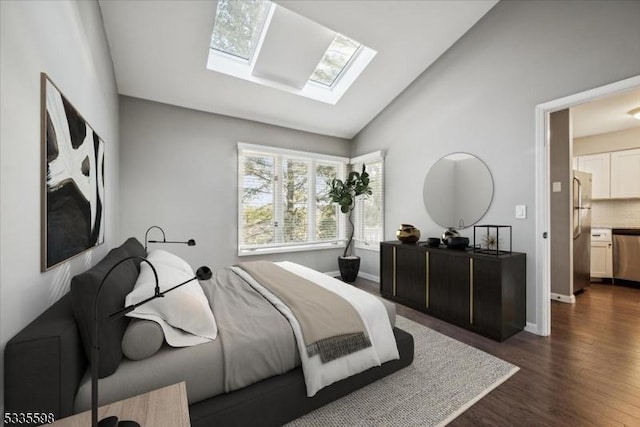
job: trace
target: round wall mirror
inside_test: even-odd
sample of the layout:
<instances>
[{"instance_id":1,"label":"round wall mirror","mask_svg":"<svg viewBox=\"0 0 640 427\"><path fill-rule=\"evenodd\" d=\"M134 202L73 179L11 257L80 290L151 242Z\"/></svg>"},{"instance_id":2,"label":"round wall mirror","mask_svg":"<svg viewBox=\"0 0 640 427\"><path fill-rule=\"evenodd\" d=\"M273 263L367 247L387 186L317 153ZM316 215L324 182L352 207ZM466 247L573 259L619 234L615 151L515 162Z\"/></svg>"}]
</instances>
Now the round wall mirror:
<instances>
[{"instance_id":1,"label":"round wall mirror","mask_svg":"<svg viewBox=\"0 0 640 427\"><path fill-rule=\"evenodd\" d=\"M443 227L465 228L471 226L479 221L487 211L491 203L493 194L493 180L490 172L486 164L473 155L465 153L452 153L438 160L430 169L425 179L423 190L424 204L431 218L439 225Z\"/></svg>"}]
</instances>

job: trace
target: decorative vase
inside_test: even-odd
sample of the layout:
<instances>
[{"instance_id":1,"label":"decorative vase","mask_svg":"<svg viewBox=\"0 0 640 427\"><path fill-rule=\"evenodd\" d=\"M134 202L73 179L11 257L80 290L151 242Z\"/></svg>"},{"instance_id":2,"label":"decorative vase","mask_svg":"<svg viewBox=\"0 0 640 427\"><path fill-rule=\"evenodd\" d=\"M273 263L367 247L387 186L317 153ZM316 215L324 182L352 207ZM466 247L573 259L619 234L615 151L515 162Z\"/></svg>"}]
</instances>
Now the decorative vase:
<instances>
[{"instance_id":1,"label":"decorative vase","mask_svg":"<svg viewBox=\"0 0 640 427\"><path fill-rule=\"evenodd\" d=\"M420 230L410 224L401 224L401 228L397 230L396 236L401 242L406 243L414 243L418 241L420 237Z\"/></svg>"},{"instance_id":2,"label":"decorative vase","mask_svg":"<svg viewBox=\"0 0 640 427\"><path fill-rule=\"evenodd\" d=\"M447 242L447 239L451 237L459 237L460 235L458 231L454 228L453 227L449 227L443 231L442 236L442 241L446 246Z\"/></svg>"},{"instance_id":3,"label":"decorative vase","mask_svg":"<svg viewBox=\"0 0 640 427\"><path fill-rule=\"evenodd\" d=\"M441 242L441 239L436 237L429 237L426 242L427 242L427 246L436 248L440 246Z\"/></svg>"},{"instance_id":4,"label":"decorative vase","mask_svg":"<svg viewBox=\"0 0 640 427\"><path fill-rule=\"evenodd\" d=\"M467 248L469 244L469 238L467 237L455 236L449 236L445 242L447 248L453 249L457 249L462 250Z\"/></svg>"},{"instance_id":5,"label":"decorative vase","mask_svg":"<svg viewBox=\"0 0 640 427\"><path fill-rule=\"evenodd\" d=\"M359 271L360 261L360 257L355 256L351 256L347 257L339 256L338 258L338 262L341 279L345 282L350 283L355 281L357 277Z\"/></svg>"}]
</instances>

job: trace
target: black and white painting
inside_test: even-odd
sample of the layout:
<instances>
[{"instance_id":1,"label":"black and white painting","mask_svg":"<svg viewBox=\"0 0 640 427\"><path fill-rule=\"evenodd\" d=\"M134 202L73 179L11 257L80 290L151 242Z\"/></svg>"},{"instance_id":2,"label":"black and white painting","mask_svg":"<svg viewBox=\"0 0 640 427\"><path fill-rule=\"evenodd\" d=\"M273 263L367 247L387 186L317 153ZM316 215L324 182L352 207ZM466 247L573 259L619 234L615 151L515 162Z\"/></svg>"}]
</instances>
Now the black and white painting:
<instances>
[{"instance_id":1,"label":"black and white painting","mask_svg":"<svg viewBox=\"0 0 640 427\"><path fill-rule=\"evenodd\" d=\"M86 250L103 243L105 226L104 209L105 188L104 183L104 143L78 112L61 93L45 74L42 74L43 114L43 228L43 243L42 266L44 271Z\"/></svg>"}]
</instances>

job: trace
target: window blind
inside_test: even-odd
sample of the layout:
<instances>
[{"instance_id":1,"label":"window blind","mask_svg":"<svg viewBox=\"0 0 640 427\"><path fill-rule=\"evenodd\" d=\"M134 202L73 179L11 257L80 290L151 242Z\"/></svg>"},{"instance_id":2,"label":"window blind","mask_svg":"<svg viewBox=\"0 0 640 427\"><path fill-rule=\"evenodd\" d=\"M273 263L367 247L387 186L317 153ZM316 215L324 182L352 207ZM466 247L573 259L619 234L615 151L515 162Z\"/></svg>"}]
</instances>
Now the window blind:
<instances>
[{"instance_id":1,"label":"window blind","mask_svg":"<svg viewBox=\"0 0 640 427\"><path fill-rule=\"evenodd\" d=\"M335 177L343 178L348 160L344 158L256 145L238 143L238 251L239 255L294 250L311 249L344 244L344 223L338 213L338 206L326 199L328 188L327 181Z\"/></svg>"},{"instance_id":2,"label":"window blind","mask_svg":"<svg viewBox=\"0 0 640 427\"><path fill-rule=\"evenodd\" d=\"M352 159L350 166L350 171L362 172L362 164L366 164L366 170L369 175L370 181L369 185L372 191L372 195L365 197L361 197L356 200L356 207L354 211L354 239L355 247L363 249L379 250L379 242L383 240L384 234L383 223L384 225L384 158L382 152L375 152Z\"/></svg>"}]
</instances>

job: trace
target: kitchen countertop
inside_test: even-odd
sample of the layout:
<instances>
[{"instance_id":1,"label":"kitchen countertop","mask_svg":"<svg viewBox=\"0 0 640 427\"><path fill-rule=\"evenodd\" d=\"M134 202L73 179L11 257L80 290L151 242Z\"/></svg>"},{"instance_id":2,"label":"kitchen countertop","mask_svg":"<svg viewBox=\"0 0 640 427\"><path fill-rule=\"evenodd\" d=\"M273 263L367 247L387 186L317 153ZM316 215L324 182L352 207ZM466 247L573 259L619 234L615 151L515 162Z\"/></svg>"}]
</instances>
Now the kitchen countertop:
<instances>
[{"instance_id":1,"label":"kitchen countertop","mask_svg":"<svg viewBox=\"0 0 640 427\"><path fill-rule=\"evenodd\" d=\"M635 227L631 227L629 228L612 228L612 232L613 234L622 235L640 235L640 227L634 228Z\"/></svg>"}]
</instances>

